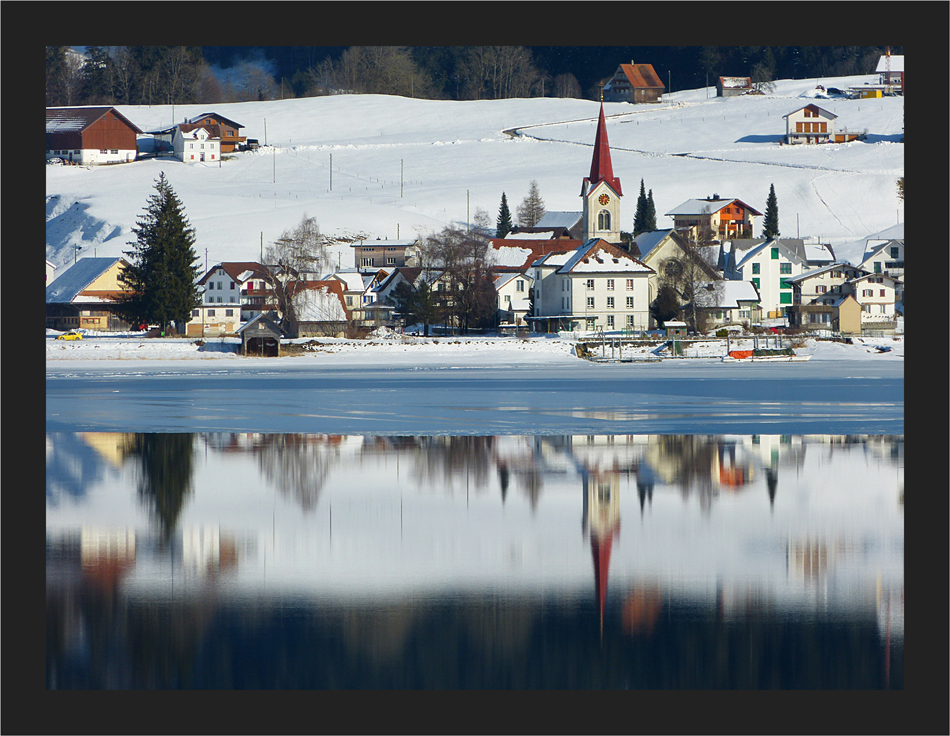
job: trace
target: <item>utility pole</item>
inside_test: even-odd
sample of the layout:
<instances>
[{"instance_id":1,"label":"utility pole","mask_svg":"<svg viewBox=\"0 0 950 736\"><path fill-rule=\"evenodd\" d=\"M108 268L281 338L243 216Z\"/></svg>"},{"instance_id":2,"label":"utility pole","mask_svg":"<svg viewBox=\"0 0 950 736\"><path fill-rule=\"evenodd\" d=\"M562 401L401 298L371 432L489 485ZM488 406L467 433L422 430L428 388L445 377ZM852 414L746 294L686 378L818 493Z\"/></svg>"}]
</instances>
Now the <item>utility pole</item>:
<instances>
[{"instance_id":1,"label":"utility pole","mask_svg":"<svg viewBox=\"0 0 950 736\"><path fill-rule=\"evenodd\" d=\"M400 166L400 197L403 198L403 190L404 180L403 176L404 172L404 164L403 159L401 159Z\"/></svg>"},{"instance_id":2,"label":"utility pole","mask_svg":"<svg viewBox=\"0 0 950 736\"><path fill-rule=\"evenodd\" d=\"M329 191L333 192L332 191L332 152L329 156Z\"/></svg>"}]
</instances>

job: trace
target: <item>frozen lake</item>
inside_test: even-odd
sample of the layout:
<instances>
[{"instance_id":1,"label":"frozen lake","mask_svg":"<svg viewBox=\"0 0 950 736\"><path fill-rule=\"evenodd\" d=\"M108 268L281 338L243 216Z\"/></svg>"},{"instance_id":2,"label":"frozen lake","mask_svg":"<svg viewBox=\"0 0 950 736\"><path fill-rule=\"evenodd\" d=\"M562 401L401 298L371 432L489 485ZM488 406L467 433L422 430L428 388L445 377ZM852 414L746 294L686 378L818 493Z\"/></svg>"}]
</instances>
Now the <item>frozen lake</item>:
<instances>
[{"instance_id":1,"label":"frozen lake","mask_svg":"<svg viewBox=\"0 0 950 736\"><path fill-rule=\"evenodd\" d=\"M443 358L414 365L382 359L375 362L330 355L326 360L286 358L246 360L46 361L46 431L214 432L219 431L400 435L605 434L904 434L903 361L813 360L807 363L737 365L702 359L649 363L597 364L570 358L547 361L491 362Z\"/></svg>"}]
</instances>

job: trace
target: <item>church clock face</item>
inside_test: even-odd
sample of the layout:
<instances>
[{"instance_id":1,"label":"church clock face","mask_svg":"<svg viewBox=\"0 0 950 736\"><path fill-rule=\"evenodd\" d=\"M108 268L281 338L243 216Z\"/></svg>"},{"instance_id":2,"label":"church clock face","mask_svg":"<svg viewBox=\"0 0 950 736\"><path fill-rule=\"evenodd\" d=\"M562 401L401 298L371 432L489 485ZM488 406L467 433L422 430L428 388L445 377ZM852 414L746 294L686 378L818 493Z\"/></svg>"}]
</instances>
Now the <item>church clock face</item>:
<instances>
[{"instance_id":1,"label":"church clock face","mask_svg":"<svg viewBox=\"0 0 950 736\"><path fill-rule=\"evenodd\" d=\"M598 199L599 203L603 206L605 206L610 202L610 198L607 193L602 193Z\"/></svg>"}]
</instances>

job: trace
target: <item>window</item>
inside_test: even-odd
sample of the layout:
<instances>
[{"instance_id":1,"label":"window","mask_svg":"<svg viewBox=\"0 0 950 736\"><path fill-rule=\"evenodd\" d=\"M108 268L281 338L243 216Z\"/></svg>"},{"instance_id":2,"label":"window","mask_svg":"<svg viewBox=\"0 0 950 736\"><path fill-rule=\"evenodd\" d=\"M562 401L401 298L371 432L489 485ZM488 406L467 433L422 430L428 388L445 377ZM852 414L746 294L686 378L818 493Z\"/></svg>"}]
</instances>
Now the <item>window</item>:
<instances>
[{"instance_id":1,"label":"window","mask_svg":"<svg viewBox=\"0 0 950 736\"><path fill-rule=\"evenodd\" d=\"M881 297L885 297L885 290L883 289L882 288L879 292L879 296Z\"/></svg>"},{"instance_id":2,"label":"window","mask_svg":"<svg viewBox=\"0 0 950 736\"><path fill-rule=\"evenodd\" d=\"M233 317L233 309L226 309L225 312L225 316L228 317Z\"/></svg>"},{"instance_id":3,"label":"window","mask_svg":"<svg viewBox=\"0 0 950 736\"><path fill-rule=\"evenodd\" d=\"M208 282L208 290L214 290L214 282Z\"/></svg>"},{"instance_id":4,"label":"window","mask_svg":"<svg viewBox=\"0 0 950 736\"><path fill-rule=\"evenodd\" d=\"M586 328L589 332L595 329L595 318L587 318L586 321Z\"/></svg>"},{"instance_id":5,"label":"window","mask_svg":"<svg viewBox=\"0 0 950 736\"><path fill-rule=\"evenodd\" d=\"M873 290L871 289L864 289L866 290L862 290L862 296L867 297L872 297L873 295Z\"/></svg>"},{"instance_id":6,"label":"window","mask_svg":"<svg viewBox=\"0 0 950 736\"><path fill-rule=\"evenodd\" d=\"M516 283L516 291L522 293L525 291L525 282L521 280L517 280Z\"/></svg>"},{"instance_id":7,"label":"window","mask_svg":"<svg viewBox=\"0 0 950 736\"><path fill-rule=\"evenodd\" d=\"M890 257L895 259L899 257L899 247L890 247Z\"/></svg>"},{"instance_id":8,"label":"window","mask_svg":"<svg viewBox=\"0 0 950 736\"><path fill-rule=\"evenodd\" d=\"M826 293L827 289L827 286L823 285L817 285L816 289L816 293L818 294L822 294Z\"/></svg>"},{"instance_id":9,"label":"window","mask_svg":"<svg viewBox=\"0 0 950 736\"><path fill-rule=\"evenodd\" d=\"M627 297L626 298L626 308L629 309L633 309L634 307L634 298L629 296Z\"/></svg>"},{"instance_id":10,"label":"window","mask_svg":"<svg viewBox=\"0 0 950 736\"><path fill-rule=\"evenodd\" d=\"M626 289L631 291L634 287L634 279L629 278L627 279L626 280Z\"/></svg>"},{"instance_id":11,"label":"window","mask_svg":"<svg viewBox=\"0 0 950 736\"><path fill-rule=\"evenodd\" d=\"M752 278L751 280L753 284L756 288L757 290L760 289L760 279L758 278Z\"/></svg>"},{"instance_id":12,"label":"window","mask_svg":"<svg viewBox=\"0 0 950 736\"><path fill-rule=\"evenodd\" d=\"M791 289L792 287L788 279L780 279L780 289Z\"/></svg>"},{"instance_id":13,"label":"window","mask_svg":"<svg viewBox=\"0 0 950 736\"><path fill-rule=\"evenodd\" d=\"M210 317L214 317L215 315L215 309L210 309L208 310L207 311L207 315Z\"/></svg>"},{"instance_id":14,"label":"window","mask_svg":"<svg viewBox=\"0 0 950 736\"><path fill-rule=\"evenodd\" d=\"M627 326L631 328L634 327L635 323L634 315L627 315Z\"/></svg>"},{"instance_id":15,"label":"window","mask_svg":"<svg viewBox=\"0 0 950 736\"><path fill-rule=\"evenodd\" d=\"M589 309L593 309L595 308L595 304L594 299L593 297L588 297L586 302L588 310Z\"/></svg>"},{"instance_id":16,"label":"window","mask_svg":"<svg viewBox=\"0 0 950 736\"><path fill-rule=\"evenodd\" d=\"M771 250L771 259L774 260L778 260L779 258L779 251L778 247L772 247Z\"/></svg>"},{"instance_id":17,"label":"window","mask_svg":"<svg viewBox=\"0 0 950 736\"><path fill-rule=\"evenodd\" d=\"M615 280L613 279L607 279L607 290L614 290L615 286Z\"/></svg>"},{"instance_id":18,"label":"window","mask_svg":"<svg viewBox=\"0 0 950 736\"><path fill-rule=\"evenodd\" d=\"M752 266L752 274L760 274L760 264L758 263L753 263Z\"/></svg>"},{"instance_id":19,"label":"window","mask_svg":"<svg viewBox=\"0 0 950 736\"><path fill-rule=\"evenodd\" d=\"M612 328L614 327L614 316L612 315L608 315L607 318L607 327Z\"/></svg>"},{"instance_id":20,"label":"window","mask_svg":"<svg viewBox=\"0 0 950 736\"><path fill-rule=\"evenodd\" d=\"M509 294L505 294L504 296L504 300L505 302L510 304L511 300L511 295Z\"/></svg>"},{"instance_id":21,"label":"window","mask_svg":"<svg viewBox=\"0 0 950 736\"><path fill-rule=\"evenodd\" d=\"M586 282L586 289L591 290L595 288L594 285L594 279L587 279Z\"/></svg>"},{"instance_id":22,"label":"window","mask_svg":"<svg viewBox=\"0 0 950 736\"><path fill-rule=\"evenodd\" d=\"M614 297L607 297L607 308L609 309L613 309L615 305L614 301Z\"/></svg>"},{"instance_id":23,"label":"window","mask_svg":"<svg viewBox=\"0 0 950 736\"><path fill-rule=\"evenodd\" d=\"M780 304L792 304L792 295L786 292L780 293Z\"/></svg>"},{"instance_id":24,"label":"window","mask_svg":"<svg viewBox=\"0 0 950 736\"><path fill-rule=\"evenodd\" d=\"M396 262L396 258L391 256L387 258L387 265L394 265Z\"/></svg>"},{"instance_id":25,"label":"window","mask_svg":"<svg viewBox=\"0 0 950 736\"><path fill-rule=\"evenodd\" d=\"M784 263L780 263L780 274L786 275L790 275L792 271L792 264L787 262L782 262Z\"/></svg>"},{"instance_id":26,"label":"window","mask_svg":"<svg viewBox=\"0 0 950 736\"><path fill-rule=\"evenodd\" d=\"M598 230L610 230L610 213L606 210L602 210L598 215Z\"/></svg>"}]
</instances>

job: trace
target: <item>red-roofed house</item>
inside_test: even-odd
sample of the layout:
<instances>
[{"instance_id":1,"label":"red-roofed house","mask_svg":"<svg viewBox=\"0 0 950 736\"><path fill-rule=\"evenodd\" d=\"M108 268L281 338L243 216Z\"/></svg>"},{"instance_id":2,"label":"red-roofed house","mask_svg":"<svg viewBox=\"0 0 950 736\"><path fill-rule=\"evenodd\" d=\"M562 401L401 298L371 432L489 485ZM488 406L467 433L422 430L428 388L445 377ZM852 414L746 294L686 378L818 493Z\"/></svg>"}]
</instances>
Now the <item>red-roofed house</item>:
<instances>
[{"instance_id":1,"label":"red-roofed house","mask_svg":"<svg viewBox=\"0 0 950 736\"><path fill-rule=\"evenodd\" d=\"M67 162L83 165L113 164L134 161L137 155L137 137L142 131L112 106L46 108L46 160L57 158Z\"/></svg>"},{"instance_id":2,"label":"red-roofed house","mask_svg":"<svg viewBox=\"0 0 950 736\"><path fill-rule=\"evenodd\" d=\"M258 262L222 262L212 267L199 281L199 287L203 287L202 302L192 313L192 317L187 326L186 333L190 336L235 333L241 322L246 322L263 313L277 308L273 290L268 280L268 269Z\"/></svg>"},{"instance_id":3,"label":"red-roofed house","mask_svg":"<svg viewBox=\"0 0 950 736\"><path fill-rule=\"evenodd\" d=\"M612 77L603 87L603 100L609 102L628 102L632 103L659 102L665 87L651 64L637 64L632 61L628 64L620 64Z\"/></svg>"}]
</instances>

